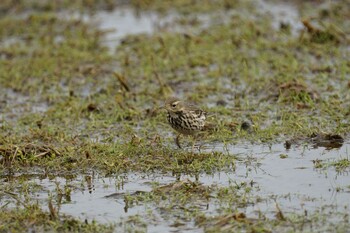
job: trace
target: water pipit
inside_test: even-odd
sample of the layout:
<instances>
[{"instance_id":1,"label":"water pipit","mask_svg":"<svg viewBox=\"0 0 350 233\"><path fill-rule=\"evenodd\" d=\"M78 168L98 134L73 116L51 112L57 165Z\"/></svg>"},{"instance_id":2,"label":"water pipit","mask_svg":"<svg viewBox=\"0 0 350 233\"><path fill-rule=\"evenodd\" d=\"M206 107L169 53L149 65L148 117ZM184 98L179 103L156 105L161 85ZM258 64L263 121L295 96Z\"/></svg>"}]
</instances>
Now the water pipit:
<instances>
[{"instance_id":1,"label":"water pipit","mask_svg":"<svg viewBox=\"0 0 350 233\"><path fill-rule=\"evenodd\" d=\"M168 113L167 118L168 122L171 126L175 130L180 133L176 138L176 143L179 148L181 148L180 141L179 143L179 138L181 134L185 135L189 135L193 136L194 140L192 143L192 152L193 150L194 144L197 134L204 129L206 117L207 113L194 105L185 102L178 99L178 98L173 97L166 100L164 106Z\"/></svg>"}]
</instances>

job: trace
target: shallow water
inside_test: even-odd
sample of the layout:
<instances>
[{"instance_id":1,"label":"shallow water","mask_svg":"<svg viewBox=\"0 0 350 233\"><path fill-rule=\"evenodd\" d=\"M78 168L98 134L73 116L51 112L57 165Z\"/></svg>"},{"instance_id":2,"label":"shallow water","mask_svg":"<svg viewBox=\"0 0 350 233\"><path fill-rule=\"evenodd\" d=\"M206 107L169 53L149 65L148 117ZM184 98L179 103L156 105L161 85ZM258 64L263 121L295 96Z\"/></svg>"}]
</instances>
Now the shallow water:
<instances>
[{"instance_id":1,"label":"shallow water","mask_svg":"<svg viewBox=\"0 0 350 233\"><path fill-rule=\"evenodd\" d=\"M280 30L282 24L290 26L291 32L292 35L296 36L304 27L301 21L301 18L298 7L296 2L290 1L291 2L285 1L277 1L262 0L258 1L259 8L261 12L270 16L272 20L272 27L276 30Z\"/></svg>"},{"instance_id":2,"label":"shallow water","mask_svg":"<svg viewBox=\"0 0 350 233\"><path fill-rule=\"evenodd\" d=\"M342 212L346 211L349 207L350 192L349 183L350 185L349 170L339 174L332 166L325 169L315 169L313 160L320 159L326 161L331 161L349 157L350 143L346 142L340 149L312 148L308 146L297 146L287 151L281 143L269 146L263 145L251 145L247 144L223 146L218 144L206 149L206 151L223 151L237 157L236 171L216 173L212 175L201 174L197 179L205 186L215 185L226 187L234 183L253 183L253 189L249 195L258 197L264 200L240 209L249 217L257 217L260 212L269 217L273 217L276 213L276 202L283 213L312 213L326 207ZM72 195L63 198L59 210L61 214L67 214L90 221L94 219L103 223L119 222L128 217L136 215L144 216L151 211L156 220L147 227L153 232L168 231L172 229L171 225L175 219L166 220L158 206L152 203L133 205L126 208L123 195L128 194L132 195L138 192L148 192L152 190L152 183L156 182L160 185L165 185L176 181L176 177L166 174L151 174L131 173L112 177L102 177L96 174L91 174L84 176L80 175L75 177L37 178L40 176L33 176L26 181L43 187L41 191L31 193L32 198L39 201L47 210L47 201L50 192L57 201L59 189L64 190L65 186L70 187ZM217 215L220 207L214 198L201 206L201 211L209 215ZM196 232L193 222L188 222L180 229L190 232ZM195 177L187 176L182 176L181 181L187 178L194 181ZM281 153L289 156L284 159L279 158ZM1 200L2 205L5 200Z\"/></svg>"},{"instance_id":3,"label":"shallow water","mask_svg":"<svg viewBox=\"0 0 350 233\"><path fill-rule=\"evenodd\" d=\"M183 25L178 22L185 18L186 16L179 15L176 11L171 11L166 14L162 14L152 11L136 11L129 7L119 7L111 11L99 11L91 17L84 16L83 19L96 22L99 28L108 32L103 43L113 52L120 43L122 39L129 35L142 34L149 34L163 31L176 32L186 32L191 34L196 32L196 27L193 25ZM280 30L281 24L286 24L290 26L292 35L296 35L300 30L304 28L300 19L299 11L296 5L288 2L274 2L261 0L257 1L258 7L262 14L270 16L272 20L272 27L277 30ZM207 14L197 14L188 19L198 23L197 28L200 29L205 29L212 25L218 25L228 23L233 15L241 14L236 10L230 10L232 11L218 12Z\"/></svg>"},{"instance_id":4,"label":"shallow water","mask_svg":"<svg viewBox=\"0 0 350 233\"><path fill-rule=\"evenodd\" d=\"M333 205L340 208L349 207L350 192L348 185L350 180L349 175L349 171L341 173L339 173L332 167L325 170L319 169L315 169L313 161L317 159L328 161L338 160L342 158L349 158L350 146L348 142L339 149L329 150L325 148L310 148L310 146L301 146L286 150L282 144L267 146L233 146L228 148L230 153L240 155L240 157L245 157L250 156L259 161L259 166L252 168L250 172L247 172L247 168L242 164L238 166L233 176L221 176L220 183L224 185L228 179L233 179L241 181L254 181L256 185L260 188L259 195L266 196L272 195L279 196L291 196L293 199L281 199L280 206L285 211L302 210L298 206L303 206L310 211L314 210L323 205ZM269 210L269 206L263 207L258 204L255 208ZM284 154L289 157L281 159L279 154ZM337 188L345 189L342 191L336 192Z\"/></svg>"},{"instance_id":5,"label":"shallow water","mask_svg":"<svg viewBox=\"0 0 350 233\"><path fill-rule=\"evenodd\" d=\"M4 88L0 88L0 125L3 125L2 121L14 121L21 117L23 113L27 114L28 113L42 113L46 112L49 106L47 102L40 100L38 96L25 95L21 93L13 91L12 89Z\"/></svg>"},{"instance_id":6,"label":"shallow water","mask_svg":"<svg viewBox=\"0 0 350 233\"><path fill-rule=\"evenodd\" d=\"M155 12L137 12L129 7L121 7L108 12L104 11L100 11L91 18L91 20L96 21L100 29L108 32L103 42L112 52L121 43L121 39L129 35L138 34L150 34L163 27L166 23L171 22L174 18L176 16L172 14L162 17Z\"/></svg>"}]
</instances>

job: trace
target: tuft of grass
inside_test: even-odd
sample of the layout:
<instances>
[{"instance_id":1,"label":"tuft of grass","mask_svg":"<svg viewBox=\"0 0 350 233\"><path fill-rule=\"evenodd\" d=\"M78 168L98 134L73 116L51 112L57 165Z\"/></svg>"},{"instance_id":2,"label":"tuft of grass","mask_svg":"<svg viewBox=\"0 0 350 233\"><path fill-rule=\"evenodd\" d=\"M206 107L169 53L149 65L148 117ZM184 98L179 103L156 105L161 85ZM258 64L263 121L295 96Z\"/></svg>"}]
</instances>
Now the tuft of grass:
<instances>
[{"instance_id":1,"label":"tuft of grass","mask_svg":"<svg viewBox=\"0 0 350 233\"><path fill-rule=\"evenodd\" d=\"M330 165L331 166L335 167L336 171L341 172L348 169L350 166L350 160L347 158L343 159L341 159L337 161L331 162Z\"/></svg>"},{"instance_id":2,"label":"tuft of grass","mask_svg":"<svg viewBox=\"0 0 350 233\"><path fill-rule=\"evenodd\" d=\"M344 158L344 159L335 160L331 161L327 161L317 160L313 161L315 169L316 168L321 169L325 169L330 167L334 167L337 172L343 172L349 169L350 165L350 161L348 158Z\"/></svg>"},{"instance_id":3,"label":"tuft of grass","mask_svg":"<svg viewBox=\"0 0 350 233\"><path fill-rule=\"evenodd\" d=\"M107 224L105 225L101 225L94 221L90 222L82 222L73 218L67 216L61 215L57 215L43 211L36 203L32 205L27 205L26 208L16 207L18 208L12 209L2 208L0 215L0 231L5 232L21 232L26 231L30 229L34 231L47 232L53 232L51 231L60 232L114 232L115 226Z\"/></svg>"}]
</instances>

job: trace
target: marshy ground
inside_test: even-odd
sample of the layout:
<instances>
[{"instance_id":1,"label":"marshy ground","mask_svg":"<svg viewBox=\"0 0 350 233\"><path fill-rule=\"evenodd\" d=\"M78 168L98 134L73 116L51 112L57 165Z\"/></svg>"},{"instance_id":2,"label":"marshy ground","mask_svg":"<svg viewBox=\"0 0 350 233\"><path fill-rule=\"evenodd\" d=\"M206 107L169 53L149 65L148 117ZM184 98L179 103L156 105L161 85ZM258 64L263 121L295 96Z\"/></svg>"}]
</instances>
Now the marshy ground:
<instances>
[{"instance_id":1,"label":"marshy ground","mask_svg":"<svg viewBox=\"0 0 350 233\"><path fill-rule=\"evenodd\" d=\"M121 2L102 0L62 2L48 1L0 1L0 232L46 231L73 232L303 232L347 232L349 228L350 172L350 1L275 1L271 0L160 1L156 0ZM191 154L190 141L183 137L184 149L178 149L174 143L173 131L166 121L166 113L158 110L168 96L176 96L196 103L210 114L209 122L216 126L200 139L200 149Z\"/></svg>"}]
</instances>

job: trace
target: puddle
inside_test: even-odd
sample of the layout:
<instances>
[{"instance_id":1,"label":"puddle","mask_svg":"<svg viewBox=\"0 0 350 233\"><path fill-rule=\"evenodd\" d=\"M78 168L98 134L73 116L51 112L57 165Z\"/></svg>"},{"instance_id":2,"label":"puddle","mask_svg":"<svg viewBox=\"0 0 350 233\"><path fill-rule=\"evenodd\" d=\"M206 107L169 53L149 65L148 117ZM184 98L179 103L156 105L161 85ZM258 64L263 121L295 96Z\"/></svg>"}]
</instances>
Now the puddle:
<instances>
[{"instance_id":1,"label":"puddle","mask_svg":"<svg viewBox=\"0 0 350 233\"><path fill-rule=\"evenodd\" d=\"M197 14L188 18L184 18L187 16L180 16L177 12L173 11L165 15L161 15L156 12L148 11L138 12L129 7L120 7L110 11L98 11L95 15L90 18L85 16L81 18L87 21L87 19L97 23L98 27L102 30L108 32L103 42L112 52L118 46L123 38L129 35L142 34L150 34L162 31L175 32L187 32L194 33L198 29L203 29L213 25L218 25L228 23L232 15L241 14L236 10L232 10L228 12L218 12L210 14ZM304 28L304 27L300 19L299 11L296 5L291 2L274 2L260 0L257 9L260 9L263 14L269 14L272 18L272 25L276 30L280 30L281 24L289 25L291 28L292 35L297 35L298 32ZM189 22L195 22L196 26L190 23ZM188 25L182 23L188 21ZM245 12L246 14L250 12Z\"/></svg>"},{"instance_id":2,"label":"puddle","mask_svg":"<svg viewBox=\"0 0 350 233\"><path fill-rule=\"evenodd\" d=\"M26 95L16 92L11 89L6 89L0 88L0 125L2 124L1 121L5 120L8 121L14 121L20 117L21 117L23 113L42 113L46 112L49 106L46 102L40 101L35 97Z\"/></svg>"},{"instance_id":3,"label":"puddle","mask_svg":"<svg viewBox=\"0 0 350 233\"><path fill-rule=\"evenodd\" d=\"M129 175L126 179L122 187L118 187L121 180L113 178L92 178L91 185L81 176L79 180L84 184L84 188L79 191L72 194L70 201L62 205L60 211L64 213L84 219L94 219L100 222L105 223L114 222L120 218L142 213L146 210L143 206L137 206L126 209L123 197L126 193L131 195L137 191L149 192L152 189L145 183L151 179L140 178L139 176ZM60 183L64 185L66 180L61 179ZM114 195L119 198L113 198Z\"/></svg>"},{"instance_id":4,"label":"puddle","mask_svg":"<svg viewBox=\"0 0 350 233\"><path fill-rule=\"evenodd\" d=\"M301 17L299 11L296 1L279 1L259 0L257 9L260 9L261 13L268 14L272 19L272 27L276 30L280 30L282 25L289 25L291 30L291 34L294 36L298 35L299 33L304 27L301 21Z\"/></svg>"},{"instance_id":5,"label":"puddle","mask_svg":"<svg viewBox=\"0 0 350 233\"><path fill-rule=\"evenodd\" d=\"M313 160L332 161L350 157L350 143L346 142L341 148L329 150L321 147L313 148L300 146L287 150L280 144L270 146L258 145L230 145L225 148L219 144L206 151L220 151L237 156L236 170L229 173L222 172L211 175L203 174L196 178L205 186L211 186L228 187L229 185L243 183L252 184L253 189L249 195L258 197L264 200L239 209L250 217L257 217L262 213L268 217L275 217L277 202L283 213L313 213L329 206L334 211L344 212L350 207L348 201L350 197L349 180L349 169L341 173L337 172L332 166L325 169L315 169ZM150 174L131 173L113 177L104 178L98 175L81 175L71 178L57 177L53 179L34 176L26 181L44 187L40 192L30 194L34 200L38 200L46 211L49 192L56 200L59 192L57 188L64 191L66 186L71 189L71 194L63 199L59 210L61 214L68 214L82 219L95 220L102 223L115 223L134 215L146 216L151 212L155 219L153 223L149 223L148 230L157 231L169 231L173 229L171 225L175 220L167 217L160 207L151 202L131 205L127 208L124 201L124 194L133 195L142 192L151 192L153 183L165 185L175 182L177 178L167 174ZM217 215L221 207L213 197L208 203L198 210L208 215ZM187 232L196 232L193 222L186 222L182 229ZM194 177L182 176L181 180L189 179L195 181ZM5 203L5 199L0 199L1 206ZM4 185L7 178L1 178ZM281 154L287 155L283 160Z\"/></svg>"},{"instance_id":6,"label":"puddle","mask_svg":"<svg viewBox=\"0 0 350 233\"><path fill-rule=\"evenodd\" d=\"M159 32L184 33L194 34L212 25L218 25L229 22L230 17L233 12L218 12L210 14L204 14L194 13L190 16L181 15L175 11L170 11L166 14L162 14L152 11L145 11L139 12L129 7L122 7L114 9L113 11L99 11L89 19L97 24L100 29L107 32L103 44L105 45L113 52L117 46L121 43L122 39L129 35L142 34L151 34Z\"/></svg>"},{"instance_id":7,"label":"puddle","mask_svg":"<svg viewBox=\"0 0 350 233\"><path fill-rule=\"evenodd\" d=\"M155 12L138 12L128 7L115 8L117 9L110 11L100 11L95 14L91 19L92 21L97 22L99 28L104 31L108 32L105 37L104 43L112 52L121 43L121 39L129 35L138 34L150 34L155 32L163 27L168 24L176 18L176 14L169 14L165 16L161 16Z\"/></svg>"},{"instance_id":8,"label":"puddle","mask_svg":"<svg viewBox=\"0 0 350 233\"><path fill-rule=\"evenodd\" d=\"M220 182L223 186L230 179L238 181L254 182L260 187L259 195L266 196L270 195L283 197L288 196L294 197L291 199L282 199L278 202L281 208L285 211L295 211L296 207L302 206L310 211L314 211L319 207L323 205L333 205L342 208L349 207L349 201L350 195L349 190L336 192L338 188L342 189L349 185L349 170L343 173L338 173L334 168L330 167L324 171L321 169L315 170L313 160L333 161L350 157L350 145L349 143L338 149L329 150L320 147L316 149L302 146L288 150L285 149L283 145L263 146L250 146L252 145L233 147L229 147L228 150L231 154L237 154L244 162L244 157L250 157L255 159L259 162L259 166L251 168L251 172L247 172L247 167L241 166L237 166L236 172L231 176L220 175ZM269 211L275 210L275 206L262 206L258 205L254 206L253 210L262 209ZM287 155L287 158L281 159L280 154Z\"/></svg>"}]
</instances>

